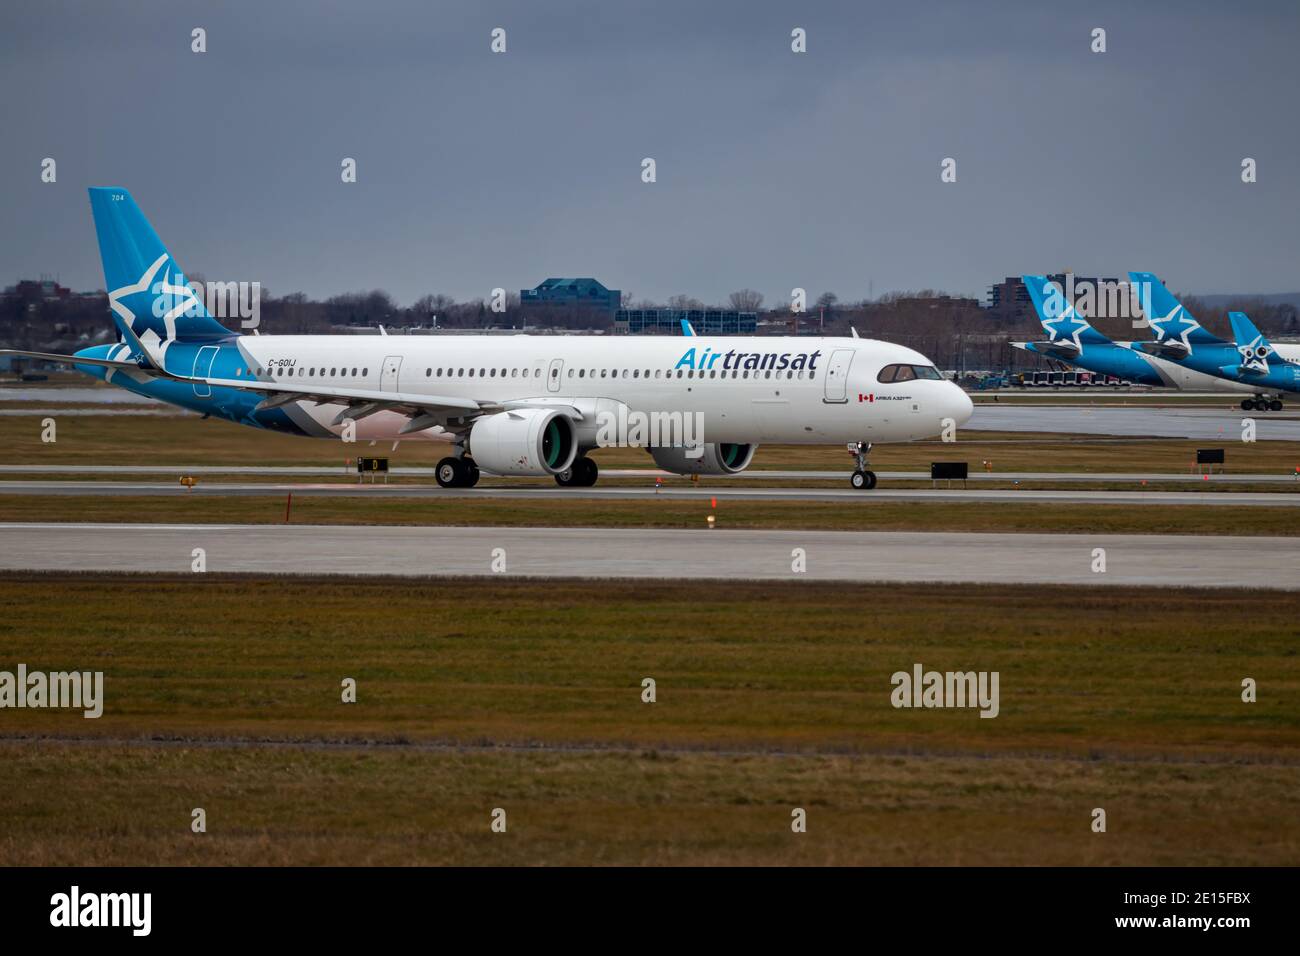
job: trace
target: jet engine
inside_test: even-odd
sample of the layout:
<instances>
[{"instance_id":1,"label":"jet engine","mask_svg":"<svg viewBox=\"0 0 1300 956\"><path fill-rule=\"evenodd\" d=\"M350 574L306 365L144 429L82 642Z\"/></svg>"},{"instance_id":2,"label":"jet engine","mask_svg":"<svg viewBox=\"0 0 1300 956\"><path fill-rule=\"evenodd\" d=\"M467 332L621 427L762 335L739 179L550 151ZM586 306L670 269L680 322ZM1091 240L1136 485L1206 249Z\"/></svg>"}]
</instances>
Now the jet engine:
<instances>
[{"instance_id":1,"label":"jet engine","mask_svg":"<svg viewBox=\"0 0 1300 956\"><path fill-rule=\"evenodd\" d=\"M751 444L719 443L705 443L702 447L702 453L697 457L690 457L686 454L689 449L682 447L652 447L647 449L660 468L678 474L724 475L737 473L748 467L758 446Z\"/></svg>"},{"instance_id":2,"label":"jet engine","mask_svg":"<svg viewBox=\"0 0 1300 956\"><path fill-rule=\"evenodd\" d=\"M552 409L537 408L507 411L479 418L472 425L468 440L468 450L477 465L482 469L498 475L537 476L553 475L569 468L576 457L577 445L573 420L560 412Z\"/></svg>"}]
</instances>

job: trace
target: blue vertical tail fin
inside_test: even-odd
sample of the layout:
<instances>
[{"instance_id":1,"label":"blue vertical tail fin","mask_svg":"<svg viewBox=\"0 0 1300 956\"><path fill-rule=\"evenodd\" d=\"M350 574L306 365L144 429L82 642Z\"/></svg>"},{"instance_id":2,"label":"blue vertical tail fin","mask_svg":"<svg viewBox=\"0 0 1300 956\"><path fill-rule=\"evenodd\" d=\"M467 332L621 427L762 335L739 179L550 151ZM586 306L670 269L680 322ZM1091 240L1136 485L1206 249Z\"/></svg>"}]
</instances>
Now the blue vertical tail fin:
<instances>
[{"instance_id":1,"label":"blue vertical tail fin","mask_svg":"<svg viewBox=\"0 0 1300 956\"><path fill-rule=\"evenodd\" d=\"M1264 374L1268 372L1270 363L1276 353L1264 335L1243 312L1230 312L1229 316L1236 348L1241 357L1239 370L1248 374Z\"/></svg>"},{"instance_id":2,"label":"blue vertical tail fin","mask_svg":"<svg viewBox=\"0 0 1300 956\"><path fill-rule=\"evenodd\" d=\"M1224 344L1222 340L1205 329L1181 304L1154 274L1147 272L1129 272L1130 282L1136 286L1144 310L1157 342L1180 342L1188 350L1197 345Z\"/></svg>"},{"instance_id":3,"label":"blue vertical tail fin","mask_svg":"<svg viewBox=\"0 0 1300 956\"><path fill-rule=\"evenodd\" d=\"M113 319L123 338L129 342L134 337L151 344L169 341L209 341L231 338L237 334L216 321L186 283L185 277L128 191L120 187L91 187L89 193ZM133 334L125 335L124 327Z\"/></svg>"},{"instance_id":4,"label":"blue vertical tail fin","mask_svg":"<svg viewBox=\"0 0 1300 956\"><path fill-rule=\"evenodd\" d=\"M1051 343L1070 343L1079 350L1088 344L1101 345L1110 343L1109 339L1095 328L1083 317L1079 315L1073 303L1068 301L1064 292L1058 285L1042 275L1023 275L1022 279L1031 297L1041 324L1048 335Z\"/></svg>"}]
</instances>

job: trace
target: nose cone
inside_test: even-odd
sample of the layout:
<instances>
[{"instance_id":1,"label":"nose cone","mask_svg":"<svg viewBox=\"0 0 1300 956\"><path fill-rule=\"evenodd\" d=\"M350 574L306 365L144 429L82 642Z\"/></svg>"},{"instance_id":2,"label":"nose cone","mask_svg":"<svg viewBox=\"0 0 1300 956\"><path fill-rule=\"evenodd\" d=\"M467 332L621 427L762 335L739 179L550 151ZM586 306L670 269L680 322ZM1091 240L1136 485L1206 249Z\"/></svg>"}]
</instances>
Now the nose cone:
<instances>
[{"instance_id":1,"label":"nose cone","mask_svg":"<svg viewBox=\"0 0 1300 956\"><path fill-rule=\"evenodd\" d=\"M973 403L969 396L957 385L951 382L947 384L949 393L945 400L946 416L952 418L959 427L965 424L971 417L973 413Z\"/></svg>"}]
</instances>

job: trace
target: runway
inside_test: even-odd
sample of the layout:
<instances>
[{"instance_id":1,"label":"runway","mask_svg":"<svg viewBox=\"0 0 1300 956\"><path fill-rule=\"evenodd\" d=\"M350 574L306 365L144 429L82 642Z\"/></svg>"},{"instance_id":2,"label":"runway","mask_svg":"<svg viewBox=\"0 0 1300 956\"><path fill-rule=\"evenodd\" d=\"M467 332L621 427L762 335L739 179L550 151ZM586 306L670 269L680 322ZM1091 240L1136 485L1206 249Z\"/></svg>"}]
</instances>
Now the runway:
<instances>
[{"instance_id":1,"label":"runway","mask_svg":"<svg viewBox=\"0 0 1300 956\"><path fill-rule=\"evenodd\" d=\"M0 464L0 474L147 476L271 476L294 477L355 477L354 469L343 466L259 466L147 465L24 465ZM989 472L972 470L968 478L972 482L1060 482L1083 483L1161 482L1211 484L1227 483L1248 484L1282 484L1300 488L1300 471L1290 473L1214 473L1207 482L1202 474L1194 472ZM751 469L734 475L710 476L710 480L738 481L751 480L825 480L848 481L849 470L799 470ZM680 477L655 468L638 469L603 469L600 474L605 478L675 479ZM877 471L880 480L930 481L930 473L922 471ZM434 467L393 466L388 474L393 477L422 477L434 479Z\"/></svg>"},{"instance_id":2,"label":"runway","mask_svg":"<svg viewBox=\"0 0 1300 956\"><path fill-rule=\"evenodd\" d=\"M873 502L898 501L946 502L976 504L1018 504L1041 503L1104 505L1129 504L1203 506L1208 505L1300 507L1300 492L1170 491L987 489L953 487L900 489L878 488L868 492L851 489L846 482L843 488L802 488L762 486L702 487L687 484L656 487L604 486L562 489L554 486L483 485L468 489L445 489L435 484L415 484L235 482L199 482L191 490L174 481L156 482L48 480L0 480L0 495L145 497L278 496L361 498L603 500L697 500L838 502L870 507Z\"/></svg>"},{"instance_id":3,"label":"runway","mask_svg":"<svg viewBox=\"0 0 1300 956\"><path fill-rule=\"evenodd\" d=\"M1125 585L1300 589L1300 539L1269 537L707 530L639 530L520 528L96 524L0 524L0 570L169 572L193 574L194 548L204 549L207 572L445 576L807 580L1112 586ZM1094 572L1098 548L1105 551L1105 572ZM795 571L801 551L806 571Z\"/></svg>"}]
</instances>

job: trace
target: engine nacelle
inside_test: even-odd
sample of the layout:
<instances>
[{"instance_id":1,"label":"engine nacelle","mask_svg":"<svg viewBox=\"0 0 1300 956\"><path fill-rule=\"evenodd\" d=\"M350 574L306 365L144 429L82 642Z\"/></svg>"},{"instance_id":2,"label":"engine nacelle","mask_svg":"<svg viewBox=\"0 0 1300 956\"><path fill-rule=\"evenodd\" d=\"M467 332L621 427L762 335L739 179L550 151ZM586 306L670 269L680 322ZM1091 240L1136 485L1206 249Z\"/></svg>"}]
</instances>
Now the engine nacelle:
<instances>
[{"instance_id":1,"label":"engine nacelle","mask_svg":"<svg viewBox=\"0 0 1300 956\"><path fill-rule=\"evenodd\" d=\"M574 423L571 418L553 409L537 408L507 411L483 417L475 421L469 434L468 449L476 464L482 469L498 475L537 476L553 475L571 467L577 452Z\"/></svg>"},{"instance_id":2,"label":"engine nacelle","mask_svg":"<svg viewBox=\"0 0 1300 956\"><path fill-rule=\"evenodd\" d=\"M726 475L740 472L750 464L758 446L751 444L719 443L704 443L703 453L697 457L687 457L685 447L652 447L648 450L660 468L678 474Z\"/></svg>"}]
</instances>

